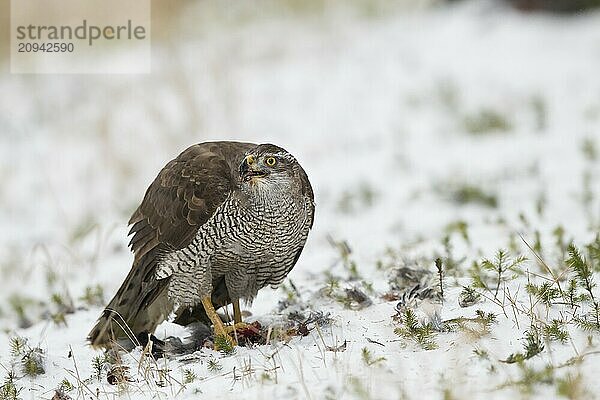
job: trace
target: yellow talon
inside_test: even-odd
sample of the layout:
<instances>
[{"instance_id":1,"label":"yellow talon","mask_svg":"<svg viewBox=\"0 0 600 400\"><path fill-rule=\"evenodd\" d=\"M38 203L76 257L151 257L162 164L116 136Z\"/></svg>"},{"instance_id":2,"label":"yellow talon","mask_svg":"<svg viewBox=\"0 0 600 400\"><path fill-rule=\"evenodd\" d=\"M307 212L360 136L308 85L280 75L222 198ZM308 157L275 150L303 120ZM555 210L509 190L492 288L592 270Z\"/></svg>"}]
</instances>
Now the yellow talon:
<instances>
[{"instance_id":1,"label":"yellow talon","mask_svg":"<svg viewBox=\"0 0 600 400\"><path fill-rule=\"evenodd\" d=\"M223 337L232 347L237 345L237 341L228 335L223 323L218 315L215 310L212 304L210 296L209 296L202 299L202 303L207 315L213 324L214 328L215 339L218 337ZM219 345L217 340L215 340L215 350L222 350Z\"/></svg>"}]
</instances>

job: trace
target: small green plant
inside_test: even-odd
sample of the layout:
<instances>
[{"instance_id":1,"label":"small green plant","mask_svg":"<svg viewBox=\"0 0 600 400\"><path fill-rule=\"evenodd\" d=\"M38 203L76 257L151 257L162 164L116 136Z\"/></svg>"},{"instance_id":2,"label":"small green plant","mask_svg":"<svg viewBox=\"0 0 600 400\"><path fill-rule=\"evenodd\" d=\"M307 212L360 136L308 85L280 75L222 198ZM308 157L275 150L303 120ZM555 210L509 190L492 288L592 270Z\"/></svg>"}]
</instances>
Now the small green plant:
<instances>
[{"instance_id":1,"label":"small green plant","mask_svg":"<svg viewBox=\"0 0 600 400\"><path fill-rule=\"evenodd\" d=\"M492 208L496 208L498 205L497 195L492 193L487 193L480 187L468 184L462 184L450 189L451 200L460 205L469 204L476 204L486 206Z\"/></svg>"},{"instance_id":2,"label":"small green plant","mask_svg":"<svg viewBox=\"0 0 600 400\"><path fill-rule=\"evenodd\" d=\"M74 385L67 379L66 378L62 380L58 388L59 391L64 392L69 392L75 389Z\"/></svg>"},{"instance_id":3,"label":"small green plant","mask_svg":"<svg viewBox=\"0 0 600 400\"><path fill-rule=\"evenodd\" d=\"M436 86L437 96L439 100L446 110L453 113L457 113L459 106L459 89L456 84L456 83L450 80L443 80L438 82Z\"/></svg>"},{"instance_id":4,"label":"small green plant","mask_svg":"<svg viewBox=\"0 0 600 400\"><path fill-rule=\"evenodd\" d=\"M44 362L45 364L45 357L42 349L38 348L30 348L23 356L21 360L21 364L22 370L24 374L29 376L34 377L45 373Z\"/></svg>"},{"instance_id":5,"label":"small green plant","mask_svg":"<svg viewBox=\"0 0 600 400\"><path fill-rule=\"evenodd\" d=\"M581 148L582 152L587 160L591 162L596 161L598 158L599 151L597 149L595 141L591 137L587 137L582 141Z\"/></svg>"},{"instance_id":6,"label":"small green plant","mask_svg":"<svg viewBox=\"0 0 600 400\"><path fill-rule=\"evenodd\" d=\"M593 271L574 244L570 244L568 247L568 251L569 257L566 262L569 268L573 271L578 282L577 283L583 287L587 293L588 299L594 301L593 289L596 285L593 278Z\"/></svg>"},{"instance_id":7,"label":"small green plant","mask_svg":"<svg viewBox=\"0 0 600 400\"><path fill-rule=\"evenodd\" d=\"M596 272L600 272L600 233L595 236L595 240L586 245L586 249L588 254L589 262L591 263L592 269Z\"/></svg>"},{"instance_id":8,"label":"small green plant","mask_svg":"<svg viewBox=\"0 0 600 400\"><path fill-rule=\"evenodd\" d=\"M259 378L260 382L264 384L265 383L276 383L276 379L274 375L269 371L264 371L260 374Z\"/></svg>"},{"instance_id":9,"label":"small green plant","mask_svg":"<svg viewBox=\"0 0 600 400\"><path fill-rule=\"evenodd\" d=\"M53 293L49 302L53 305L52 310L54 310L50 312L50 319L57 325L67 326L66 315L71 314L75 312L75 308L71 299L68 295L64 296L59 293Z\"/></svg>"},{"instance_id":10,"label":"small green plant","mask_svg":"<svg viewBox=\"0 0 600 400\"><path fill-rule=\"evenodd\" d=\"M459 234L463 239L466 243L470 244L470 238L468 232L468 223L463 220L459 220L452 222L447 225L444 230L447 235L450 235L455 232Z\"/></svg>"},{"instance_id":11,"label":"small green plant","mask_svg":"<svg viewBox=\"0 0 600 400\"><path fill-rule=\"evenodd\" d=\"M479 302L481 298L481 296L473 287L469 286L465 286L459 295L458 300L460 307L468 307L473 305Z\"/></svg>"},{"instance_id":12,"label":"small green plant","mask_svg":"<svg viewBox=\"0 0 600 400\"><path fill-rule=\"evenodd\" d=\"M565 302L573 309L578 308L580 304L587 299L586 294L578 293L579 291L577 280L573 278L569 280L567 289L563 293L563 297Z\"/></svg>"},{"instance_id":13,"label":"small green plant","mask_svg":"<svg viewBox=\"0 0 600 400\"><path fill-rule=\"evenodd\" d=\"M546 194L543 192L541 192L537 195L535 205L536 212L539 217L543 217L546 209L547 201Z\"/></svg>"},{"instance_id":14,"label":"small green plant","mask_svg":"<svg viewBox=\"0 0 600 400\"><path fill-rule=\"evenodd\" d=\"M569 337L569 334L565 328L566 322L557 319L553 319L550 323L544 326L543 331L545 338L550 341L557 341L561 343L566 343Z\"/></svg>"},{"instance_id":15,"label":"small green plant","mask_svg":"<svg viewBox=\"0 0 600 400\"><path fill-rule=\"evenodd\" d=\"M497 321L497 315L491 312L487 313L481 310L476 310L476 320L488 327L490 326Z\"/></svg>"},{"instance_id":16,"label":"small green plant","mask_svg":"<svg viewBox=\"0 0 600 400\"><path fill-rule=\"evenodd\" d=\"M15 336L10 339L9 343L11 351L11 355L14 357L18 357L23 355L28 349L27 341L26 339L19 336Z\"/></svg>"},{"instance_id":17,"label":"small green plant","mask_svg":"<svg viewBox=\"0 0 600 400\"><path fill-rule=\"evenodd\" d=\"M474 348L472 353L480 359L485 360L489 360L489 353L485 350L477 348Z\"/></svg>"},{"instance_id":18,"label":"small green plant","mask_svg":"<svg viewBox=\"0 0 600 400\"><path fill-rule=\"evenodd\" d=\"M71 299L69 295L65 296L59 293L54 293L51 297L51 303L62 313L66 314L70 314L75 312L75 308Z\"/></svg>"},{"instance_id":19,"label":"small green plant","mask_svg":"<svg viewBox=\"0 0 600 400\"><path fill-rule=\"evenodd\" d=\"M93 372L93 376L99 381L101 381L105 372L109 369L110 363L108 358L106 354L101 355L93 356L91 363L92 370Z\"/></svg>"},{"instance_id":20,"label":"small green plant","mask_svg":"<svg viewBox=\"0 0 600 400\"><path fill-rule=\"evenodd\" d=\"M368 389L362 381L358 378L354 376L350 375L347 379L348 380L347 387L351 388L352 392L354 393L355 397L359 399L368 400L373 399Z\"/></svg>"},{"instance_id":21,"label":"small green plant","mask_svg":"<svg viewBox=\"0 0 600 400\"><path fill-rule=\"evenodd\" d=\"M517 365L519 369L520 375L518 380L506 383L504 386L516 386L523 394L530 395L534 393L536 386L541 385L551 385L554 381L554 369L552 365L547 365L538 369L529 366L523 361L518 361Z\"/></svg>"},{"instance_id":22,"label":"small green plant","mask_svg":"<svg viewBox=\"0 0 600 400\"><path fill-rule=\"evenodd\" d=\"M214 343L215 349L217 349L224 355L230 355L234 353L235 352L235 348L230 338L226 336L220 335L216 335L214 338Z\"/></svg>"},{"instance_id":23,"label":"small green plant","mask_svg":"<svg viewBox=\"0 0 600 400\"><path fill-rule=\"evenodd\" d=\"M488 108L483 108L476 113L465 116L463 120L464 127L467 132L473 135L482 135L497 132L505 132L512 129L512 125L507 118L498 111Z\"/></svg>"},{"instance_id":24,"label":"small green plant","mask_svg":"<svg viewBox=\"0 0 600 400\"><path fill-rule=\"evenodd\" d=\"M84 289L84 293L79 299L89 306L102 306L105 304L104 297L104 293L103 289L99 284L94 286L88 286Z\"/></svg>"},{"instance_id":25,"label":"small green plant","mask_svg":"<svg viewBox=\"0 0 600 400\"><path fill-rule=\"evenodd\" d=\"M590 225L593 229L597 228L600 221L596 221L594 217L595 182L593 174L590 169L585 169L582 174L582 187L580 197L579 197L585 213L590 222Z\"/></svg>"},{"instance_id":26,"label":"small green plant","mask_svg":"<svg viewBox=\"0 0 600 400\"><path fill-rule=\"evenodd\" d=\"M565 231L562 225L559 225L551 232L555 239L555 247L559 249L560 255L560 260L565 260L568 245L568 241L565 238Z\"/></svg>"},{"instance_id":27,"label":"small green plant","mask_svg":"<svg viewBox=\"0 0 600 400\"><path fill-rule=\"evenodd\" d=\"M596 285L594 281L593 272L592 268L586 261L574 244L570 244L568 248L569 257L566 262L568 266L575 276L575 283L583 289L581 300L589 304L589 310L582 314L578 315L575 319L579 327L584 330L600 332L600 304L594 295L593 290Z\"/></svg>"},{"instance_id":28,"label":"small green plant","mask_svg":"<svg viewBox=\"0 0 600 400\"><path fill-rule=\"evenodd\" d=\"M329 297L332 297L336 291L340 288L340 279L339 277L332 274L328 271L325 271L325 287L322 289L325 295Z\"/></svg>"},{"instance_id":29,"label":"small green plant","mask_svg":"<svg viewBox=\"0 0 600 400\"><path fill-rule=\"evenodd\" d=\"M343 240L338 241L331 237L328 237L328 240L331 246L338 252L339 258L343 268L348 274L347 280L352 281L361 279L356 262L351 257L352 253L352 249L347 241Z\"/></svg>"},{"instance_id":30,"label":"small green plant","mask_svg":"<svg viewBox=\"0 0 600 400\"><path fill-rule=\"evenodd\" d=\"M483 289L491 293L497 298L501 283L514 278L516 276L508 277L506 275L509 271L515 275L522 272L517 269L521 264L527 260L525 256L519 256L513 259L510 258L508 251L500 249L496 252L495 260L484 259L479 263L474 263L472 270L471 268L472 287ZM487 276L491 272L493 276ZM492 282L495 281L495 288Z\"/></svg>"},{"instance_id":31,"label":"small green plant","mask_svg":"<svg viewBox=\"0 0 600 400\"><path fill-rule=\"evenodd\" d=\"M221 363L216 358L212 357L210 357L207 362L207 369L211 372L217 372L221 370L223 368Z\"/></svg>"},{"instance_id":32,"label":"small green plant","mask_svg":"<svg viewBox=\"0 0 600 400\"><path fill-rule=\"evenodd\" d=\"M438 275L438 281L440 293L440 295L443 301L444 295L444 272L442 259L438 257L434 261Z\"/></svg>"},{"instance_id":33,"label":"small green plant","mask_svg":"<svg viewBox=\"0 0 600 400\"><path fill-rule=\"evenodd\" d=\"M26 375L34 377L45 373L44 363L45 365L45 356L43 350L37 347L34 348L29 345L26 339L19 336L15 336L10 339L9 343L11 356L16 359L19 359L19 362L22 372Z\"/></svg>"},{"instance_id":34,"label":"small green plant","mask_svg":"<svg viewBox=\"0 0 600 400\"><path fill-rule=\"evenodd\" d=\"M525 351L511 354L506 360L503 360L503 362L508 363L513 363L522 362L535 356L541 353L544 349L544 345L542 340L538 331L534 326L530 330L526 331L523 346Z\"/></svg>"},{"instance_id":35,"label":"small green plant","mask_svg":"<svg viewBox=\"0 0 600 400\"><path fill-rule=\"evenodd\" d=\"M377 198L377 194L373 188L366 182L361 182L356 188L351 191L344 191L337 203L337 208L341 213L348 214L353 214L359 210L363 210L372 206Z\"/></svg>"},{"instance_id":36,"label":"small green plant","mask_svg":"<svg viewBox=\"0 0 600 400\"><path fill-rule=\"evenodd\" d=\"M285 301L289 304L295 304L299 301L300 297L300 294L297 288L293 282L293 281L288 279L288 283L283 283L279 286L285 294L286 295L286 299Z\"/></svg>"},{"instance_id":37,"label":"small green plant","mask_svg":"<svg viewBox=\"0 0 600 400\"><path fill-rule=\"evenodd\" d=\"M372 352L366 347L362 347L361 354L363 362L368 366L378 365L379 364L386 360L386 358L381 356L382 357L377 357L373 356Z\"/></svg>"},{"instance_id":38,"label":"small green plant","mask_svg":"<svg viewBox=\"0 0 600 400\"><path fill-rule=\"evenodd\" d=\"M0 387L0 400L18 400L20 399L19 395L23 388L18 387L15 382L16 378L13 372L9 371L3 383Z\"/></svg>"},{"instance_id":39,"label":"small green plant","mask_svg":"<svg viewBox=\"0 0 600 400\"><path fill-rule=\"evenodd\" d=\"M552 305L555 300L561 298L561 293L559 288L555 287L554 282L545 282L540 285L536 285L532 283L528 283L526 286L526 291L536 297L539 301L549 307Z\"/></svg>"},{"instance_id":40,"label":"small green plant","mask_svg":"<svg viewBox=\"0 0 600 400\"><path fill-rule=\"evenodd\" d=\"M187 368L182 370L182 381L184 385L186 385L192 383L196 380L197 380L197 376L195 372L192 370Z\"/></svg>"},{"instance_id":41,"label":"small green plant","mask_svg":"<svg viewBox=\"0 0 600 400\"><path fill-rule=\"evenodd\" d=\"M578 326L582 329L589 332L593 331L600 332L600 307L598 303L594 301L591 311L585 314L576 317L576 321Z\"/></svg>"},{"instance_id":42,"label":"small green plant","mask_svg":"<svg viewBox=\"0 0 600 400\"><path fill-rule=\"evenodd\" d=\"M465 257L458 259L455 257L452 242L452 238L450 233L446 233L442 238L441 243L444 249L444 255L436 255L436 258L441 258L442 262L445 267L446 272L457 272L462 264L465 260Z\"/></svg>"},{"instance_id":43,"label":"small green plant","mask_svg":"<svg viewBox=\"0 0 600 400\"><path fill-rule=\"evenodd\" d=\"M493 313L486 313L481 310L476 310L476 317L472 318L460 317L445 321L444 320L443 326L445 331L453 331L460 330L475 338L480 338L490 333L492 324L496 323L497 316Z\"/></svg>"},{"instance_id":44,"label":"small green plant","mask_svg":"<svg viewBox=\"0 0 600 400\"><path fill-rule=\"evenodd\" d=\"M409 308L407 308L401 312L398 318L402 325L394 330L394 333L406 339L416 342L419 346L425 350L432 350L438 347L435 341L435 331L431 322L427 323L421 323L416 316L414 312Z\"/></svg>"},{"instance_id":45,"label":"small green plant","mask_svg":"<svg viewBox=\"0 0 600 400\"><path fill-rule=\"evenodd\" d=\"M574 400L581 399L592 398L589 393L586 392L584 383L583 378L580 373L575 374L569 373L567 375L561 378L556 378L556 392L559 396Z\"/></svg>"},{"instance_id":46,"label":"small green plant","mask_svg":"<svg viewBox=\"0 0 600 400\"><path fill-rule=\"evenodd\" d=\"M13 294L9 299L9 303L12 309L17 316L18 320L18 324L20 328L27 328L31 326L32 322L29 317L32 308L36 303L33 299L17 294Z\"/></svg>"}]
</instances>

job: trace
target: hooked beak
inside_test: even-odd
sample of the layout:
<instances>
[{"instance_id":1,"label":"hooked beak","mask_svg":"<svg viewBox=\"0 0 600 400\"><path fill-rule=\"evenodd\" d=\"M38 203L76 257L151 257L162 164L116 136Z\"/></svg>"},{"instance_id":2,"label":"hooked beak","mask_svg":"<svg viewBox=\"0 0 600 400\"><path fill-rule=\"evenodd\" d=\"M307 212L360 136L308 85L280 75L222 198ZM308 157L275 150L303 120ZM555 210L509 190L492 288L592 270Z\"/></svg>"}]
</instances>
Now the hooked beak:
<instances>
[{"instance_id":1,"label":"hooked beak","mask_svg":"<svg viewBox=\"0 0 600 400\"><path fill-rule=\"evenodd\" d=\"M268 176L268 171L261 169L257 162L256 157L252 155L247 155L240 165L239 170L241 180L245 182L251 181L254 178L262 178Z\"/></svg>"}]
</instances>

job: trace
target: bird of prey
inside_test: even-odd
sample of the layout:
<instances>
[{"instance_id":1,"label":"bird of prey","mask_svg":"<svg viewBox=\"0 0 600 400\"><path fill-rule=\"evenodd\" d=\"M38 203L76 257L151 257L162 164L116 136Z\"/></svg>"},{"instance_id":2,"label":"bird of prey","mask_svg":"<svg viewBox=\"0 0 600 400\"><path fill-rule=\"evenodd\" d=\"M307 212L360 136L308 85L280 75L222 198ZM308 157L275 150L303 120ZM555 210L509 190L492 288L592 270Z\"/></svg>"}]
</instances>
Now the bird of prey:
<instances>
[{"instance_id":1,"label":"bird of prey","mask_svg":"<svg viewBox=\"0 0 600 400\"><path fill-rule=\"evenodd\" d=\"M188 148L164 167L147 190L143 200L130 219L131 250L134 254L133 265L125 280L89 334L88 339L94 347L110 348L117 343L150 334L175 310L177 322L198 320L203 314L213 324L215 334L235 343L226 332L232 327L226 327L216 312L215 308L233 303L235 325L241 323L240 299L251 302L262 287L280 284L296 263L304 246L314 218L314 196L308 176L293 155L277 145L221 141L196 144Z\"/></svg>"}]
</instances>

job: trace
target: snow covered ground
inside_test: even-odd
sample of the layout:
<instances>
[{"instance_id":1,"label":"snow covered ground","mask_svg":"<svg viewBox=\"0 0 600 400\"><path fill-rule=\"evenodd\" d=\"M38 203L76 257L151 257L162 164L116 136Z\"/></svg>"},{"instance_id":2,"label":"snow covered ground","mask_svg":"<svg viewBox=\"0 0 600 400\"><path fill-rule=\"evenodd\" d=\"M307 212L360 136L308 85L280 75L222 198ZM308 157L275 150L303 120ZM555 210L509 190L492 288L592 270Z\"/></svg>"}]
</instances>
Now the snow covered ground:
<instances>
[{"instance_id":1,"label":"snow covered ground","mask_svg":"<svg viewBox=\"0 0 600 400\"><path fill-rule=\"evenodd\" d=\"M169 22L170 39L154 39L151 75L3 75L0 79L0 256L0 377L5 384L11 370L21 399L51 399L59 386L70 398L197 398L199 392L207 398L411 399L424 398L599 398L600 330L584 330L572 317L590 309L590 300L570 304L561 294L544 305L525 285L547 283L566 292L573 273L566 271L567 245L572 241L587 257L597 283L600 279L600 258L592 258L600 221L600 13L572 16L522 14L488 1L445 6L397 7L342 6L336 3L296 11L271 6L258 13L242 4L225 9L214 2L191 3ZM84 337L129 270L132 258L127 248L126 221L159 169L187 146L197 142L223 139L278 143L294 154L308 171L317 197L317 219L304 253L289 277L297 288L264 289L248 311L265 326L286 324L291 309L329 313L330 323L308 324L309 334L250 348L240 347L230 356L206 349L183 358L150 360L138 350L122 357L132 381L112 386L107 380L108 365L95 372L93 359L102 354L88 347ZM444 299L411 299L398 315L396 304L415 286L398 284L400 267L429 272L424 281L434 292L439 288L434 261L439 256L445 266ZM512 260L522 254L529 260L504 274L497 291L494 273L481 272L472 263L494 258L498 249L508 249ZM475 288L481 301L463 308L457 300L474 275L490 288ZM41 349L45 374L24 375L24 362L36 346ZM157 331L158 337L187 334L182 328L166 322ZM372 304L357 304L345 290L355 288L368 296ZM407 328L407 308L421 319L415 331ZM15 337L28 339L23 351L15 350ZM524 357L520 362L502 363L518 352ZM345 241L352 252L347 254L335 245ZM296 306L281 308L279 302L287 299ZM519 235L536 250L540 262ZM0 397L9 395L4 384Z\"/></svg>"}]
</instances>

